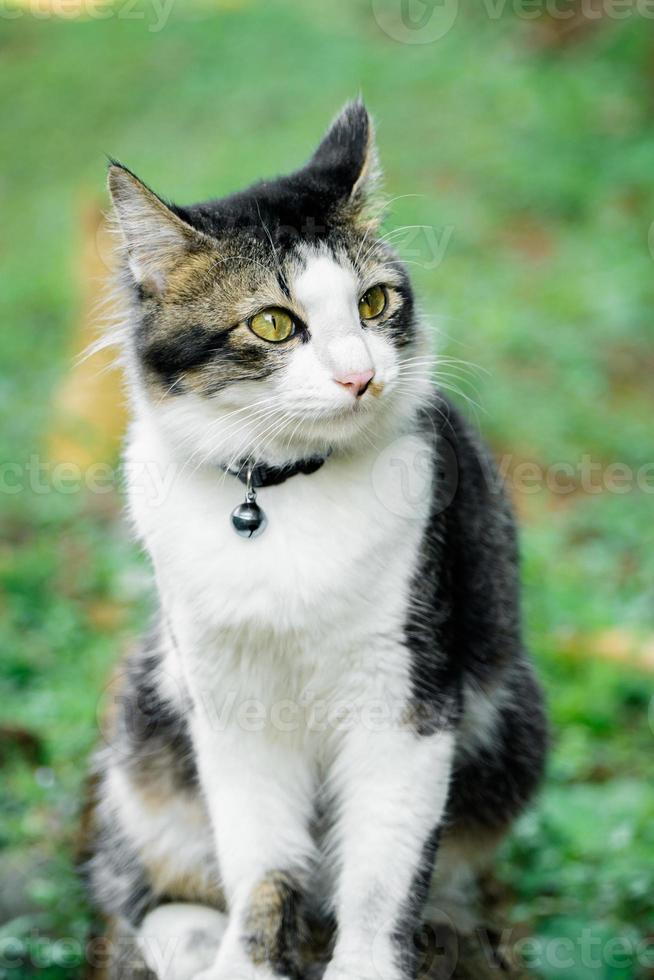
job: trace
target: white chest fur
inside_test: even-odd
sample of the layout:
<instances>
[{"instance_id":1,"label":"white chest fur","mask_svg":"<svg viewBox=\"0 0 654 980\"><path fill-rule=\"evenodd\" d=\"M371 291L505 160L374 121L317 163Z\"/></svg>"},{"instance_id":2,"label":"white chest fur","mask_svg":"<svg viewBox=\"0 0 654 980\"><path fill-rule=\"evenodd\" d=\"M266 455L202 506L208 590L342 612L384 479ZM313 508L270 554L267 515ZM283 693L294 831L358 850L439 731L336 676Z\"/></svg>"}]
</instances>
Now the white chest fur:
<instances>
[{"instance_id":1,"label":"white chest fur","mask_svg":"<svg viewBox=\"0 0 654 980\"><path fill-rule=\"evenodd\" d=\"M134 425L127 456L130 508L138 532L154 562L160 588L177 603L185 604L198 622L213 630L266 629L278 634L299 632L355 643L365 631L383 632L396 627L403 610L430 501L428 480L421 495L407 499L407 472L414 472L416 456L429 452L419 436L403 437L381 452L376 449L350 457L331 457L318 473L299 475L278 486L260 489L258 499L268 518L268 528L257 539L245 540L234 533L229 513L243 498L243 486L236 478L208 465L196 470L176 465L147 421ZM159 480L157 493L152 487L155 470Z\"/></svg>"}]
</instances>

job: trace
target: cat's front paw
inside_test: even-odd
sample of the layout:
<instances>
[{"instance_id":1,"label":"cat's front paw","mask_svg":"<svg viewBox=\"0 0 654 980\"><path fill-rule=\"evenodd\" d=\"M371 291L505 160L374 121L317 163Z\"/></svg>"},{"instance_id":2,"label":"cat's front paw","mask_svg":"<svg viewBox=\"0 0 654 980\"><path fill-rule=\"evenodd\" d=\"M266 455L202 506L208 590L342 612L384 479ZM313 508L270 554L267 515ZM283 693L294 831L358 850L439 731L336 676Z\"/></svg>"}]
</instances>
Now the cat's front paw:
<instances>
[{"instance_id":1,"label":"cat's front paw","mask_svg":"<svg viewBox=\"0 0 654 980\"><path fill-rule=\"evenodd\" d=\"M195 974L192 980L291 980L289 978L274 972L268 966L242 962L228 968L222 967L217 971L212 967Z\"/></svg>"},{"instance_id":2,"label":"cat's front paw","mask_svg":"<svg viewBox=\"0 0 654 980\"><path fill-rule=\"evenodd\" d=\"M169 903L158 907L147 915L143 921L137 940L138 946L149 970L160 980L192 980L201 973L209 972L218 952L221 938L227 928L227 917L215 909L189 903Z\"/></svg>"},{"instance_id":3,"label":"cat's front paw","mask_svg":"<svg viewBox=\"0 0 654 980\"><path fill-rule=\"evenodd\" d=\"M354 960L350 959L346 961L334 960L329 964L321 980L407 980L392 961L377 963L373 957L364 956Z\"/></svg>"},{"instance_id":4,"label":"cat's front paw","mask_svg":"<svg viewBox=\"0 0 654 980\"><path fill-rule=\"evenodd\" d=\"M210 966L199 971L193 976L192 980L292 980L292 976L298 976L292 971L286 971L281 964L274 964L268 960L256 959L243 953L242 949L238 948L221 949L215 962Z\"/></svg>"}]
</instances>

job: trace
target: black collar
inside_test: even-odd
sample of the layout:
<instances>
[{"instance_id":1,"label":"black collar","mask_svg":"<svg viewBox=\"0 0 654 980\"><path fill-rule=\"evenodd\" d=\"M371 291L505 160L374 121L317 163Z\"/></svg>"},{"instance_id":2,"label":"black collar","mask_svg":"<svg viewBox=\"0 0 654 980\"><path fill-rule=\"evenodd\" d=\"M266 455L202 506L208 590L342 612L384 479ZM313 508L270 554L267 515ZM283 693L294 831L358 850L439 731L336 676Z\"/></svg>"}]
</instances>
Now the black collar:
<instances>
[{"instance_id":1,"label":"black collar","mask_svg":"<svg viewBox=\"0 0 654 980\"><path fill-rule=\"evenodd\" d=\"M318 456L287 463L280 467L270 466L260 463L252 466L251 475L251 483L254 489L277 485L298 474L312 474L322 467L328 457L329 453L324 456ZM221 467L239 479L243 484L247 486L247 477L250 461L246 459L238 462L232 467Z\"/></svg>"}]
</instances>

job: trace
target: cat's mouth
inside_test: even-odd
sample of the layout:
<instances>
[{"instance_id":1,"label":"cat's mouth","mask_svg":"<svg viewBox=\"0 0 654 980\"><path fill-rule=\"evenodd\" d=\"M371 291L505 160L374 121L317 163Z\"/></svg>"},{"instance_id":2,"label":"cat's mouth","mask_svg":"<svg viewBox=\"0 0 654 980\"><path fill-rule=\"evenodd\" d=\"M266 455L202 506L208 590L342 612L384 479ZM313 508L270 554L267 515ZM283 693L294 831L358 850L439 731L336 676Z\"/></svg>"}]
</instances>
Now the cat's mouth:
<instances>
[{"instance_id":1,"label":"cat's mouth","mask_svg":"<svg viewBox=\"0 0 654 980\"><path fill-rule=\"evenodd\" d=\"M298 399L290 398L280 407L287 417L292 417L300 426L303 422L312 423L329 423L343 421L349 422L371 415L379 405L378 396L367 390L360 398L326 399L312 399L311 397Z\"/></svg>"},{"instance_id":2,"label":"cat's mouth","mask_svg":"<svg viewBox=\"0 0 654 980\"><path fill-rule=\"evenodd\" d=\"M363 394L331 405L326 409L325 414L334 418L350 418L368 414L375 410L376 405L384 390L384 382L375 380L371 380L367 385Z\"/></svg>"},{"instance_id":3,"label":"cat's mouth","mask_svg":"<svg viewBox=\"0 0 654 980\"><path fill-rule=\"evenodd\" d=\"M367 395L347 403L342 403L323 407L325 408L310 410L305 414L314 421L318 422L333 423L343 422L350 423L369 415L374 411L375 405L373 399Z\"/></svg>"},{"instance_id":4,"label":"cat's mouth","mask_svg":"<svg viewBox=\"0 0 654 980\"><path fill-rule=\"evenodd\" d=\"M350 418L358 415L367 414L371 408L370 402L364 397L348 404L335 406L330 410L325 414L334 418Z\"/></svg>"},{"instance_id":5,"label":"cat's mouth","mask_svg":"<svg viewBox=\"0 0 654 980\"><path fill-rule=\"evenodd\" d=\"M300 441L312 444L314 440L344 445L360 437L381 407L377 399L367 393L362 398L345 403L326 405L312 408L308 405L302 410L293 413L298 419L295 435Z\"/></svg>"}]
</instances>

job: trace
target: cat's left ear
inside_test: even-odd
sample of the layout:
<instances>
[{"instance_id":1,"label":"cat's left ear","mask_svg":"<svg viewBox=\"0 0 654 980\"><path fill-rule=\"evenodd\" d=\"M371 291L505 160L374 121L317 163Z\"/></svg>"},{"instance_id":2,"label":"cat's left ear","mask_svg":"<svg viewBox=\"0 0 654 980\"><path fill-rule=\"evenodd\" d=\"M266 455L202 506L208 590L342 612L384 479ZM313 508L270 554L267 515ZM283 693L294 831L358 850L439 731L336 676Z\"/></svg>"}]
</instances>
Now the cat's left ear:
<instances>
[{"instance_id":1,"label":"cat's left ear","mask_svg":"<svg viewBox=\"0 0 654 980\"><path fill-rule=\"evenodd\" d=\"M368 112L362 101L358 99L346 105L334 121L308 164L307 169L328 180L344 203L348 203L356 210L361 210L380 179L380 173L373 124Z\"/></svg>"},{"instance_id":2,"label":"cat's left ear","mask_svg":"<svg viewBox=\"0 0 654 980\"><path fill-rule=\"evenodd\" d=\"M128 169L115 162L110 165L108 176L108 185L118 223L124 243L129 270L135 282L151 295L164 294L170 273L190 254L209 247L205 236L182 220L169 206Z\"/></svg>"}]
</instances>

